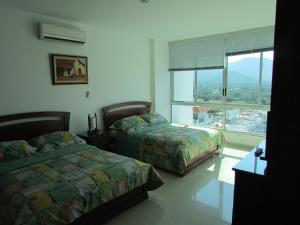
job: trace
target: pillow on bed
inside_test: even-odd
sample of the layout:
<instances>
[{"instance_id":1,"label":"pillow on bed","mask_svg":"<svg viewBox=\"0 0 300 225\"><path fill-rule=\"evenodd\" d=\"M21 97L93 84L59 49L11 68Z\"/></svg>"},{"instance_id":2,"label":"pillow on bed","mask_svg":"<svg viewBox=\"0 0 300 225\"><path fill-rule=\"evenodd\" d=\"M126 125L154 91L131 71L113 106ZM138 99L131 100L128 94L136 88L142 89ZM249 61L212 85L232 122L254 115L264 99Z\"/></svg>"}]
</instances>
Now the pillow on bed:
<instances>
[{"instance_id":1,"label":"pillow on bed","mask_svg":"<svg viewBox=\"0 0 300 225\"><path fill-rule=\"evenodd\" d=\"M140 117L148 123L152 125L153 124L165 123L169 121L160 114L158 113L148 113L140 116Z\"/></svg>"},{"instance_id":2,"label":"pillow on bed","mask_svg":"<svg viewBox=\"0 0 300 225\"><path fill-rule=\"evenodd\" d=\"M15 141L0 142L0 161L7 160L11 160L23 158L29 156L33 153L35 153L37 148L34 147L30 145L29 144L27 141L23 140L13 140Z\"/></svg>"},{"instance_id":3,"label":"pillow on bed","mask_svg":"<svg viewBox=\"0 0 300 225\"><path fill-rule=\"evenodd\" d=\"M28 142L39 149L37 151L41 152L50 151L51 149L55 149L61 147L73 144L84 144L87 142L76 135L71 133L67 131L57 131L55 132L49 133L36 137L33 138Z\"/></svg>"},{"instance_id":4,"label":"pillow on bed","mask_svg":"<svg viewBox=\"0 0 300 225\"><path fill-rule=\"evenodd\" d=\"M113 138L116 137L118 131L118 127L117 129L114 125L112 125L110 126L109 127L108 131L110 136L111 137Z\"/></svg>"},{"instance_id":5,"label":"pillow on bed","mask_svg":"<svg viewBox=\"0 0 300 225\"><path fill-rule=\"evenodd\" d=\"M113 125L113 126L119 130L123 131L124 132L128 132L137 129L142 128L148 125L149 124L140 117L138 116L130 116L132 117L127 117L114 122Z\"/></svg>"}]
</instances>

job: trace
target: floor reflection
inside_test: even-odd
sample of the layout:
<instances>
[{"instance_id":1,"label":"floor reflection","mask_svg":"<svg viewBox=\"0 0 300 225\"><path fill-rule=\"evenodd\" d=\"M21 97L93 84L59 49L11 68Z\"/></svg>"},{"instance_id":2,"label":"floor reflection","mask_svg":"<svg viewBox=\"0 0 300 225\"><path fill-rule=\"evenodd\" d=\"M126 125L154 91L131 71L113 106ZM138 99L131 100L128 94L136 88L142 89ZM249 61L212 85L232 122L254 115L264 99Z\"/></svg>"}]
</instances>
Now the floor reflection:
<instances>
[{"instance_id":1,"label":"floor reflection","mask_svg":"<svg viewBox=\"0 0 300 225\"><path fill-rule=\"evenodd\" d=\"M233 185L228 183L222 182L217 179L213 179L204 187L196 193L194 200L213 208L215 209L209 209L215 211L216 216L219 216L223 220L229 223L231 223L232 216L233 196Z\"/></svg>"},{"instance_id":2,"label":"floor reflection","mask_svg":"<svg viewBox=\"0 0 300 225\"><path fill-rule=\"evenodd\" d=\"M161 188L149 193L149 199L143 202L110 220L106 224L115 225L119 224L126 225L133 225L137 224L150 225L183 225L187 224L192 225L227 225L231 224L232 215L234 182L234 174L232 167L249 152L242 149L230 148L224 148L220 154L207 160L192 170L183 177L181 177L159 170L159 172L166 182Z\"/></svg>"},{"instance_id":3,"label":"floor reflection","mask_svg":"<svg viewBox=\"0 0 300 225\"><path fill-rule=\"evenodd\" d=\"M215 160L211 160L211 162L205 170L211 173L207 175L211 178L207 184L203 186L199 185L198 190L195 191L195 196L191 199L205 205L210 208L211 212L217 214L216 216L229 223L231 223L232 217L233 198L234 184L234 172L231 168L241 160L244 157L249 153L248 151L230 148L225 147L222 151L220 155Z\"/></svg>"}]
</instances>

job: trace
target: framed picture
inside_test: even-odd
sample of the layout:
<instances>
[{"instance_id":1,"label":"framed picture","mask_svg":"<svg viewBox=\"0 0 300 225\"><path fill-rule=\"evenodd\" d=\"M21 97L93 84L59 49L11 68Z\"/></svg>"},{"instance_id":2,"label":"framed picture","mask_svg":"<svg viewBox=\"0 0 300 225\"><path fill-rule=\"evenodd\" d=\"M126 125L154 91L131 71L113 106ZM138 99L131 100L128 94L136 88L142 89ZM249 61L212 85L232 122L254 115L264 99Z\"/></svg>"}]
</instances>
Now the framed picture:
<instances>
[{"instance_id":1,"label":"framed picture","mask_svg":"<svg viewBox=\"0 0 300 225\"><path fill-rule=\"evenodd\" d=\"M52 81L54 85L61 84L87 84L88 82L88 76L87 57L81 56L59 55L55 54L51 54L52 74Z\"/></svg>"}]
</instances>

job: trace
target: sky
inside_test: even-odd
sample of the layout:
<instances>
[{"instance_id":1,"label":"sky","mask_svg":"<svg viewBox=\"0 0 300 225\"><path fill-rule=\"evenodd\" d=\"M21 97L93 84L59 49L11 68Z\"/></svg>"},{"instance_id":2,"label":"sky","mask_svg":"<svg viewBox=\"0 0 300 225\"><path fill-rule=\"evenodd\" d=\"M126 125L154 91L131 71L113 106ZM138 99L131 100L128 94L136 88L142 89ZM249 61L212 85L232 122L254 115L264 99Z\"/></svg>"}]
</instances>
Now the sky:
<instances>
[{"instance_id":1,"label":"sky","mask_svg":"<svg viewBox=\"0 0 300 225\"><path fill-rule=\"evenodd\" d=\"M233 56L229 56L228 59L228 63L230 63L238 61L244 58L250 58L248 57L255 58L259 58L260 54L261 53L251 53L249 54L237 55ZM272 60L273 60L273 51L267 51L269 52L264 52L263 54L264 58L266 58Z\"/></svg>"}]
</instances>

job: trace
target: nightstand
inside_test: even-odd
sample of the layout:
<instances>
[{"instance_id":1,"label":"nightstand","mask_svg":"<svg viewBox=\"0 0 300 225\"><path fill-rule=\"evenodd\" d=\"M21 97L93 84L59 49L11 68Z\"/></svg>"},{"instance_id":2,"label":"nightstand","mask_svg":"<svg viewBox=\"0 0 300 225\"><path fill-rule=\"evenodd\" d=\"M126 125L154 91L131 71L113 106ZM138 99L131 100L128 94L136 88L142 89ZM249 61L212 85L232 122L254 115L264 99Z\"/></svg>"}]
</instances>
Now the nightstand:
<instances>
[{"instance_id":1,"label":"nightstand","mask_svg":"<svg viewBox=\"0 0 300 225\"><path fill-rule=\"evenodd\" d=\"M110 149L111 139L109 133L101 131L100 130L97 134L89 135L88 134L78 135L78 136L86 141L88 145L93 145L103 150L105 150L109 151Z\"/></svg>"}]
</instances>

